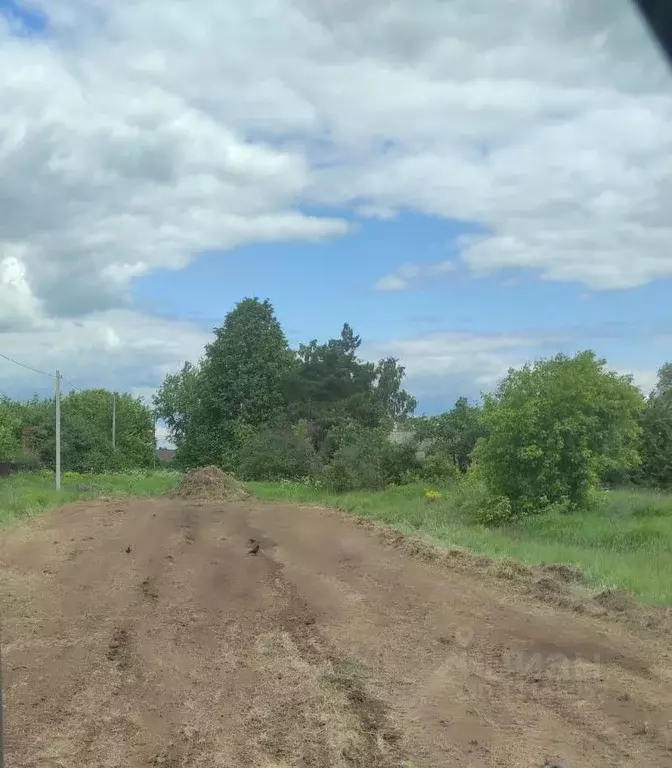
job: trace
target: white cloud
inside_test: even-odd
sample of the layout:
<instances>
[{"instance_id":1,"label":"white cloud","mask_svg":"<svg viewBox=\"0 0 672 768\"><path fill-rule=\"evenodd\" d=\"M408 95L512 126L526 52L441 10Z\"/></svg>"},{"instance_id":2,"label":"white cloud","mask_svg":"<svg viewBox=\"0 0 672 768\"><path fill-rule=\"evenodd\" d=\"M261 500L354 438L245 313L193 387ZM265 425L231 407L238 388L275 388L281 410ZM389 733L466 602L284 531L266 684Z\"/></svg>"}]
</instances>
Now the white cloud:
<instances>
[{"instance_id":1,"label":"white cloud","mask_svg":"<svg viewBox=\"0 0 672 768\"><path fill-rule=\"evenodd\" d=\"M538 359L551 357L560 351L570 355L586 347L574 330L563 333L529 334L484 334L461 332L438 332L371 345L364 350L364 354L371 359L389 356L396 357L405 368L407 375L404 386L418 398L422 407L445 409L461 395L475 401L484 393L494 391L510 369ZM634 367L618 363L609 368L620 374L632 376L633 382L647 397L658 382L656 368Z\"/></svg>"},{"instance_id":2,"label":"white cloud","mask_svg":"<svg viewBox=\"0 0 672 768\"><path fill-rule=\"evenodd\" d=\"M559 352L572 355L585 348L600 348L599 330L591 345L574 328L561 332L510 334L484 334L464 332L437 332L370 345L363 352L370 360L393 355L405 367L407 376L404 386L423 402L446 407L460 396L477 399L483 392L493 392L511 368L516 368L535 360L551 357ZM656 367L629 366L626 362L607 366L618 374L632 376L633 382L647 397L655 387L658 375ZM663 346L670 346L670 340L662 336L657 339ZM661 365L665 355L663 351L659 358Z\"/></svg>"},{"instance_id":3,"label":"white cloud","mask_svg":"<svg viewBox=\"0 0 672 768\"><path fill-rule=\"evenodd\" d=\"M411 392L422 400L440 398L444 405L462 395L474 398L484 391L492 391L506 374L509 368L521 365L534 356L535 352L547 344L548 340L534 335L482 334L459 332L439 332L371 345L366 348L365 354L372 359L390 356L398 358L406 370L407 378L405 385Z\"/></svg>"},{"instance_id":4,"label":"white cloud","mask_svg":"<svg viewBox=\"0 0 672 768\"><path fill-rule=\"evenodd\" d=\"M61 315L109 305L134 277L160 267L179 268L199 251L261 240L326 237L346 231L345 221L308 217L296 209L300 202L354 203L365 214L389 216L401 208L477 222L490 233L464 243L463 257L469 267L480 274L511 265L534 268L547 279L579 281L596 288L627 288L672 273L671 230L666 205L672 191L672 80L628 0L542 2L470 0L428 0L424 5L286 0L237 0L222 7L207 0L167 0L158 15L151 0L123 0L110 4L73 0L32 2L48 18L45 37L17 37L0 24L0 198L3 204L0 244L20 249L28 283L36 296Z\"/></svg>"},{"instance_id":5,"label":"white cloud","mask_svg":"<svg viewBox=\"0 0 672 768\"><path fill-rule=\"evenodd\" d=\"M2 333L2 353L39 370L52 374L58 369L66 380L64 391L72 384L78 388L98 387L121 391L130 390L135 394L151 395L167 373L178 368L187 360L197 361L211 335L187 323L161 319L130 310L119 309L95 313L84 319L55 319L43 322L38 331ZM49 379L16 366L5 360L0 360L0 391L18 395L33 391L48 392L54 387Z\"/></svg>"},{"instance_id":6,"label":"white cloud","mask_svg":"<svg viewBox=\"0 0 672 768\"><path fill-rule=\"evenodd\" d=\"M199 331L133 313L128 297L132 281L159 268L180 269L202 251L261 241L326 238L349 230L346 220L306 215L305 206L334 204L384 219L408 210L477 224L482 234L461 241L461 259L475 275L510 267L526 267L548 280L577 281L596 289L626 288L672 274L672 225L667 208L672 194L672 78L627 0L501 0L429 0L421 5L380 0L249 0L215 4L210 0L164 0L159 14L151 0L30 2L47 17L44 35L18 36L0 16L0 322L4 350L20 352L40 367L59 365L86 379L124 378L128 386L155 386L163 369L201 344ZM398 290L425 277L428 265L417 265L417 275L394 273L380 280L381 290ZM486 377L510 354L496 346L479 352Z\"/></svg>"},{"instance_id":7,"label":"white cloud","mask_svg":"<svg viewBox=\"0 0 672 768\"><path fill-rule=\"evenodd\" d=\"M391 274L383 277L377 281L375 286L378 291L401 291L408 288L408 281L396 274Z\"/></svg>"},{"instance_id":8,"label":"white cloud","mask_svg":"<svg viewBox=\"0 0 672 768\"><path fill-rule=\"evenodd\" d=\"M7 248L5 257L0 260L0 332L12 328L24 329L34 327L39 320L41 313L40 303L31 292L22 263L15 255L11 255L12 249Z\"/></svg>"},{"instance_id":9,"label":"white cloud","mask_svg":"<svg viewBox=\"0 0 672 768\"><path fill-rule=\"evenodd\" d=\"M394 272L379 279L374 286L380 291L399 291L423 284L427 281L445 276L457 270L455 262L448 260L432 263L408 263L401 266Z\"/></svg>"},{"instance_id":10,"label":"white cloud","mask_svg":"<svg viewBox=\"0 0 672 768\"><path fill-rule=\"evenodd\" d=\"M633 383L641 390L644 395L648 396L654 389L657 383L658 375L656 369L630 368L625 366L613 368L620 374L632 376Z\"/></svg>"},{"instance_id":11,"label":"white cloud","mask_svg":"<svg viewBox=\"0 0 672 768\"><path fill-rule=\"evenodd\" d=\"M244 87L225 66L226 55L218 54L219 68L208 87L194 69L208 59L197 37L206 34L205 47L228 48L214 28L213 12L205 5L200 23L194 29L192 9L173 1L156 20L156 48L147 42L148 24L155 28L149 3L122 3L118 9L91 14L89 5L66 1L61 9L43 8L51 24L49 36L38 38L13 37L0 23L0 87L4 95L0 109L0 251L14 249L33 295L44 303L48 313L70 316L116 304L134 278L159 267L180 268L202 250L228 248L257 241L322 238L348 231L346 221L304 215L297 209L312 172L301 148L278 147L273 141L250 141L246 134L250 126L216 113L215 107L199 104L198 90L214 104L221 87L242 91ZM178 32L183 42L174 49L170 41Z\"/></svg>"}]
</instances>

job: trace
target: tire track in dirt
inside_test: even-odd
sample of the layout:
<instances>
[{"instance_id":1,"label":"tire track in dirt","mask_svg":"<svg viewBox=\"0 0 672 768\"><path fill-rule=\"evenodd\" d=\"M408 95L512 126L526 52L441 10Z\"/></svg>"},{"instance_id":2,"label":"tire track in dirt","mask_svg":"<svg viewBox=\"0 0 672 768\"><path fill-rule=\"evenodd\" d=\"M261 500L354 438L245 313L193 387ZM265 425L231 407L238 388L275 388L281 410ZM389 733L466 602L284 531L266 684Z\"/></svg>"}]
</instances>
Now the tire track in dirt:
<instances>
[{"instance_id":1,"label":"tire track in dirt","mask_svg":"<svg viewBox=\"0 0 672 768\"><path fill-rule=\"evenodd\" d=\"M476 571L453 572L438 564L412 560L380 543L377 532L359 533L358 527L331 510L283 508L270 515L261 505L251 517L264 521L267 531L282 544L278 556L314 604L331 603L328 631L340 647L356 657L378 663L376 675L390 707L395 708L411 753L425 755L420 764L536 766L547 757L570 765L669 765L672 757L672 698L669 638L574 614L549 605L532 603Z\"/></svg>"},{"instance_id":2,"label":"tire track in dirt","mask_svg":"<svg viewBox=\"0 0 672 768\"><path fill-rule=\"evenodd\" d=\"M420 561L386 545L377 534L328 511L248 502L217 505L164 500L74 506L7 533L0 542L0 584L5 630L7 764L27 768L50 766L253 766L257 768L400 768L404 766L539 766L547 758L578 768L594 766L666 766L672 763L670 643L660 636L527 601L500 583ZM250 537L261 542L257 555L246 554Z\"/></svg>"}]
</instances>

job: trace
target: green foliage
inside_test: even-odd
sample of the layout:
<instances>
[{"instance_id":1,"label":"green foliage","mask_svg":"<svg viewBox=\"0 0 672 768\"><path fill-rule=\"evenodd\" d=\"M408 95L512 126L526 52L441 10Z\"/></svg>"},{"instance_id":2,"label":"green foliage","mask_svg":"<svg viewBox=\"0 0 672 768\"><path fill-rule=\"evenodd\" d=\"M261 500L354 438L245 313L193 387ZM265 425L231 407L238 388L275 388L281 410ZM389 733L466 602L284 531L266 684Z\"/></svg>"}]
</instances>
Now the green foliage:
<instances>
[{"instance_id":1,"label":"green foliage","mask_svg":"<svg viewBox=\"0 0 672 768\"><path fill-rule=\"evenodd\" d=\"M339 337L320 345L315 339L306 345L301 345L297 353L298 367L289 384L289 420L303 419L311 424L311 433L316 446L320 450L330 430L344 424L354 423L365 428L374 429L386 424L390 429L395 419L403 419L415 409L416 401L400 387L405 371L394 358L387 358L376 364L360 360L356 355L362 341L346 323Z\"/></svg>"},{"instance_id":2,"label":"green foliage","mask_svg":"<svg viewBox=\"0 0 672 768\"><path fill-rule=\"evenodd\" d=\"M90 427L84 415L75 408L66 410L62 406L61 457L61 465L66 470L81 473L87 472L98 473L114 468L114 460L109 430L104 435ZM44 466L55 466L55 431L53 417L39 425L41 430L40 439L39 457Z\"/></svg>"},{"instance_id":3,"label":"green foliage","mask_svg":"<svg viewBox=\"0 0 672 768\"><path fill-rule=\"evenodd\" d=\"M200 429L197 421L201 414L199 407L199 389L200 367L187 362L180 371L168 374L153 401L156 417L165 421L172 441L177 449L176 461L185 466L197 465L200 456L207 454L206 443L208 432Z\"/></svg>"},{"instance_id":4,"label":"green foliage","mask_svg":"<svg viewBox=\"0 0 672 768\"><path fill-rule=\"evenodd\" d=\"M659 370L657 386L648 399L640 420L642 431L642 464L638 479L646 484L666 488L672 487L672 364L667 363Z\"/></svg>"},{"instance_id":5,"label":"green foliage","mask_svg":"<svg viewBox=\"0 0 672 768\"><path fill-rule=\"evenodd\" d=\"M436 483L449 484L457 481L460 476L460 471L454 462L452 457L441 452L433 451L421 460L418 472L419 478L426 481Z\"/></svg>"},{"instance_id":6,"label":"green foliage","mask_svg":"<svg viewBox=\"0 0 672 768\"><path fill-rule=\"evenodd\" d=\"M238 448L236 470L238 475L243 479L274 480L298 480L315 476L321 471L321 461L311 441L306 423L300 423L293 426L273 427L265 427L257 431L248 427L239 428L236 437Z\"/></svg>"},{"instance_id":7,"label":"green foliage","mask_svg":"<svg viewBox=\"0 0 672 768\"><path fill-rule=\"evenodd\" d=\"M390 430L394 420L405 419L416 406L415 400L401 388L404 370L393 357L372 364L356 357L362 341L346 323L339 337L321 344L314 340L292 353L269 302L245 298L227 317L198 367L187 364L181 371L168 375L154 401L158 417L165 420L177 449L176 460L182 467L214 463L248 477L266 478L320 475L323 464L330 461L341 444L341 431L354 427L371 430ZM400 454L385 454L390 476L398 477L402 473L391 466Z\"/></svg>"},{"instance_id":8,"label":"green foliage","mask_svg":"<svg viewBox=\"0 0 672 768\"><path fill-rule=\"evenodd\" d=\"M498 526L511 521L517 516L508 498L501 495L493 495L489 490L483 480L482 475L478 467L473 466L464 474L455 469L456 474L448 485L444 486L450 489L449 496L453 509L465 519L488 526Z\"/></svg>"},{"instance_id":9,"label":"green foliage","mask_svg":"<svg viewBox=\"0 0 672 768\"><path fill-rule=\"evenodd\" d=\"M16 403L12 402L9 398L0 398L0 460L9 460L17 458L20 452L20 433L21 421L19 409Z\"/></svg>"},{"instance_id":10,"label":"green foliage","mask_svg":"<svg viewBox=\"0 0 672 768\"><path fill-rule=\"evenodd\" d=\"M473 517L491 524L545 509L570 509L584 503L597 484L630 481L640 462L639 439L642 432L643 462L639 480L664 485L672 481L672 417L667 398L672 398L672 364L661 372L661 382L647 405L630 381L611 372L589 351L570 358L561 355L510 372L495 394L485 397L482 408L460 397L449 413L412 420L416 402L402 387L405 370L394 357L374 363L358 358L362 340L346 322L339 336L323 342L313 340L292 351L269 302L246 298L228 314L199 363L167 376L155 400L157 415L166 421L177 448L177 463L184 467L214 463L250 478L295 478L309 476L334 488L376 488L418 480L455 483L479 459L487 493ZM395 424L407 425L414 438L399 445L388 438ZM85 451L95 458L94 446Z\"/></svg>"},{"instance_id":11,"label":"green foliage","mask_svg":"<svg viewBox=\"0 0 672 768\"><path fill-rule=\"evenodd\" d=\"M64 471L91 472L115 471L152 466L155 454L154 418L151 409L139 399L127 394L116 394L116 450L112 449L112 393L105 390L85 390L71 393L61 399L61 464ZM53 400L35 398L27 402L0 401L0 458L17 458L33 460L46 466L53 467L55 463L55 416Z\"/></svg>"},{"instance_id":12,"label":"green foliage","mask_svg":"<svg viewBox=\"0 0 672 768\"><path fill-rule=\"evenodd\" d=\"M335 427L331 430L325 443L326 450L331 454L323 473L324 486L334 491L341 492L362 489L382 489L389 485L403 484L414 477L419 467L419 463L415 457L416 447L413 443L397 445L389 439L389 433L384 429L368 429L353 422Z\"/></svg>"},{"instance_id":13,"label":"green foliage","mask_svg":"<svg viewBox=\"0 0 672 768\"><path fill-rule=\"evenodd\" d=\"M410 441L406 443L398 444L391 441L387 430L379 431L380 449L385 485L401 485L419 480L421 476L422 463L417 456L417 443Z\"/></svg>"},{"instance_id":14,"label":"green foliage","mask_svg":"<svg viewBox=\"0 0 672 768\"><path fill-rule=\"evenodd\" d=\"M413 424L418 440L429 442L428 458L435 454L441 457L449 457L452 464L462 472L466 472L471 464L472 456L475 447L478 440L485 435L485 428L480 407L470 405L466 397L460 397L451 411L435 416L414 420Z\"/></svg>"},{"instance_id":15,"label":"green foliage","mask_svg":"<svg viewBox=\"0 0 672 768\"><path fill-rule=\"evenodd\" d=\"M405 369L396 358L388 357L379 361L375 367L374 398L384 417L395 423L406 419L412 415L417 407L417 400L401 388L405 374Z\"/></svg>"},{"instance_id":16,"label":"green foliage","mask_svg":"<svg viewBox=\"0 0 672 768\"><path fill-rule=\"evenodd\" d=\"M329 443L337 446L324 470L323 481L326 487L337 492L341 492L364 488L371 489L382 489L385 485L384 469L381 454L381 442L379 436L375 431L361 428L353 423L332 429L329 438Z\"/></svg>"},{"instance_id":17,"label":"green foliage","mask_svg":"<svg viewBox=\"0 0 672 768\"><path fill-rule=\"evenodd\" d=\"M164 384L156 399L157 410L167 422L177 446L177 460L184 465L215 463L232 468L236 460L234 450L236 425L245 424L257 429L276 418L286 405L286 383L295 364L293 355L270 303L252 297L239 302L226 317L222 326L215 329L215 338L206 348L204 357L198 369L187 367Z\"/></svg>"},{"instance_id":18,"label":"green foliage","mask_svg":"<svg viewBox=\"0 0 672 768\"><path fill-rule=\"evenodd\" d=\"M623 468L630 469L638 464L639 427L636 419L643 406L643 398L628 378L606 370L604 361L596 359L594 352L586 351L571 358L561 355L510 371L495 394L485 397L483 418L487 436L480 441L476 451L483 477L492 495L509 499L513 514L524 515L542 511L550 505L564 503L574 506L583 504L603 474Z\"/></svg>"}]
</instances>

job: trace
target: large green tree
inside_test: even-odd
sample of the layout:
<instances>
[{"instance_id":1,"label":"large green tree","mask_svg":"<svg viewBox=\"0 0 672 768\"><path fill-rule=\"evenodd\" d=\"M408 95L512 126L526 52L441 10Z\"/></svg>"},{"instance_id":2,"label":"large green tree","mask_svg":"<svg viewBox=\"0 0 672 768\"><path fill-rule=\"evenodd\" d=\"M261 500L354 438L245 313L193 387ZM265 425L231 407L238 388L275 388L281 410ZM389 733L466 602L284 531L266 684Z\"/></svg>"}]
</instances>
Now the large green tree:
<instances>
[{"instance_id":1,"label":"large green tree","mask_svg":"<svg viewBox=\"0 0 672 768\"><path fill-rule=\"evenodd\" d=\"M395 420L401 420L413 413L417 403L401 386L405 372L396 359L387 358L375 363L360 359L357 354L361 346L361 339L347 322L343 327L340 336L321 344L316 340L300 346L297 355L299 365L290 383L289 397L291 420L302 419L311 424L313 439L318 447L323 445L329 430L350 422L371 429L387 424L390 428Z\"/></svg>"},{"instance_id":2,"label":"large green tree","mask_svg":"<svg viewBox=\"0 0 672 768\"><path fill-rule=\"evenodd\" d=\"M572 357L561 355L510 371L495 393L485 397L483 418L487 436L480 441L476 452L482 473L491 491L509 499L514 512L527 513L538 511L549 504L561 502L577 505L585 501L588 493L604 474L635 467L639 460L638 452L639 428L637 418L643 406L643 397L631 380L606 369L605 361L598 359L591 350Z\"/></svg>"},{"instance_id":3,"label":"large green tree","mask_svg":"<svg viewBox=\"0 0 672 768\"><path fill-rule=\"evenodd\" d=\"M185 464L215 463L235 468L238 435L242 426L258 428L274 420L286 410L286 384L295 362L284 333L269 301L246 297L227 315L222 326L215 329L215 339L207 345L199 370L187 366L177 375L166 380L156 399L157 413L167 421L178 448L178 459Z\"/></svg>"},{"instance_id":4,"label":"large green tree","mask_svg":"<svg viewBox=\"0 0 672 768\"><path fill-rule=\"evenodd\" d=\"M657 385L649 397L641 417L642 435L642 462L640 478L644 483L665 488L672 487L672 363L667 363L659 369Z\"/></svg>"},{"instance_id":5,"label":"large green tree","mask_svg":"<svg viewBox=\"0 0 672 768\"><path fill-rule=\"evenodd\" d=\"M184 466L195 466L210 455L210 430L200 404L201 376L200 366L187 362L179 371L168 374L153 400L156 418L164 421L168 429L168 433L177 450L176 460Z\"/></svg>"},{"instance_id":6,"label":"large green tree","mask_svg":"<svg viewBox=\"0 0 672 768\"><path fill-rule=\"evenodd\" d=\"M405 390L402 386L406 371L397 358L387 357L378 362L375 369L376 376L374 387L374 398L385 417L395 422L403 421L412 416L417 406L417 400Z\"/></svg>"},{"instance_id":7,"label":"large green tree","mask_svg":"<svg viewBox=\"0 0 672 768\"><path fill-rule=\"evenodd\" d=\"M165 421L172 441L178 446L184 444L190 431L190 423L197 409L199 379L200 369L187 361L179 371L168 374L153 400L156 417Z\"/></svg>"}]
</instances>

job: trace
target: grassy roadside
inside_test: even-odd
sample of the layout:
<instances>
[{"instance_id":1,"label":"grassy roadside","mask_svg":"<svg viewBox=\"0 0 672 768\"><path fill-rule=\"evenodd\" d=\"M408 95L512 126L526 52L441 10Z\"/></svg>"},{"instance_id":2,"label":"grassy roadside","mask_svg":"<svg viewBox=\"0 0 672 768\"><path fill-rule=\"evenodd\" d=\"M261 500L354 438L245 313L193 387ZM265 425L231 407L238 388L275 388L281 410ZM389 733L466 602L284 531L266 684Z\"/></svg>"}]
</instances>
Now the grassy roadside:
<instances>
[{"instance_id":1,"label":"grassy roadside","mask_svg":"<svg viewBox=\"0 0 672 768\"><path fill-rule=\"evenodd\" d=\"M587 583L598 588L614 587L630 590L648 603L672 605L672 496L648 491L604 491L592 509L575 513L537 516L513 525L491 528L474 523L460 511L454 488L441 489L442 499L428 503L423 497L424 487L415 485L393 488L380 492L357 492L340 495L298 484L276 483L249 483L251 488L260 499L333 506L349 513L369 517L406 532L423 535L436 542L495 557L510 557L529 564L543 563L570 563L582 568Z\"/></svg>"},{"instance_id":2,"label":"grassy roadside","mask_svg":"<svg viewBox=\"0 0 672 768\"><path fill-rule=\"evenodd\" d=\"M160 471L135 471L127 473L92 475L79 475L75 473L63 473L61 492L55 490L53 473L41 473L19 474L0 479L0 524L4 524L30 516L48 508L56 507L80 500L93 500L105 496L115 497L126 496L151 496L161 494L173 487L179 481L180 475L174 472Z\"/></svg>"}]
</instances>

